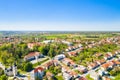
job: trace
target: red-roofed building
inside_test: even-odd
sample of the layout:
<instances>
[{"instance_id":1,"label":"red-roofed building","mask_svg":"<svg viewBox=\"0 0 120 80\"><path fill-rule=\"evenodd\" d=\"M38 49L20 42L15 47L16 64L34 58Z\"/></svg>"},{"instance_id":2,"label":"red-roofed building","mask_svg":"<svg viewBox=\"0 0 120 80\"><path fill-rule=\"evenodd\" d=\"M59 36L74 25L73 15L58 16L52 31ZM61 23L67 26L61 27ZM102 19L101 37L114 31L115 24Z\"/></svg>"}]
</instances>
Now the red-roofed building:
<instances>
[{"instance_id":1,"label":"red-roofed building","mask_svg":"<svg viewBox=\"0 0 120 80\"><path fill-rule=\"evenodd\" d=\"M106 77L102 77L102 80L112 80L110 78Z\"/></svg>"},{"instance_id":2,"label":"red-roofed building","mask_svg":"<svg viewBox=\"0 0 120 80\"><path fill-rule=\"evenodd\" d=\"M106 54L105 54L104 58L105 60L110 59L113 57L111 53L109 52Z\"/></svg>"},{"instance_id":3,"label":"red-roofed building","mask_svg":"<svg viewBox=\"0 0 120 80\"><path fill-rule=\"evenodd\" d=\"M88 67L89 69L93 69L99 66L100 65L96 62L89 64Z\"/></svg>"},{"instance_id":4,"label":"red-roofed building","mask_svg":"<svg viewBox=\"0 0 120 80\"><path fill-rule=\"evenodd\" d=\"M85 73L89 70L87 68L81 65L77 65L79 66L75 69L81 72L81 73Z\"/></svg>"},{"instance_id":5,"label":"red-roofed building","mask_svg":"<svg viewBox=\"0 0 120 80\"><path fill-rule=\"evenodd\" d=\"M34 76L35 80L37 79L35 78L39 79L42 79L44 74L44 68L40 67L36 68L34 70Z\"/></svg>"},{"instance_id":6,"label":"red-roofed building","mask_svg":"<svg viewBox=\"0 0 120 80\"><path fill-rule=\"evenodd\" d=\"M112 69L114 65L114 63L112 62L108 62L104 64L101 66L102 71L103 70L105 70Z\"/></svg>"},{"instance_id":7,"label":"red-roofed building","mask_svg":"<svg viewBox=\"0 0 120 80\"><path fill-rule=\"evenodd\" d=\"M100 59L102 60L95 61L100 65L106 62L106 60L104 59Z\"/></svg>"},{"instance_id":8,"label":"red-roofed building","mask_svg":"<svg viewBox=\"0 0 120 80\"><path fill-rule=\"evenodd\" d=\"M87 80L87 79L83 77L80 77L75 80Z\"/></svg>"},{"instance_id":9,"label":"red-roofed building","mask_svg":"<svg viewBox=\"0 0 120 80\"><path fill-rule=\"evenodd\" d=\"M30 53L24 57L25 62L26 61L30 61L36 59L40 58L38 57L43 57L43 55L38 52L32 52Z\"/></svg>"},{"instance_id":10,"label":"red-roofed building","mask_svg":"<svg viewBox=\"0 0 120 80\"><path fill-rule=\"evenodd\" d=\"M71 56L77 56L77 52L71 51L73 52L68 52L68 55Z\"/></svg>"},{"instance_id":11,"label":"red-roofed building","mask_svg":"<svg viewBox=\"0 0 120 80\"><path fill-rule=\"evenodd\" d=\"M50 80L54 78L54 76L51 72L47 72L46 75L47 79Z\"/></svg>"},{"instance_id":12,"label":"red-roofed building","mask_svg":"<svg viewBox=\"0 0 120 80\"><path fill-rule=\"evenodd\" d=\"M42 43L38 43L32 42L34 43L28 43L27 45L29 49L33 49L35 45L36 46L37 46L41 44Z\"/></svg>"},{"instance_id":13,"label":"red-roofed building","mask_svg":"<svg viewBox=\"0 0 120 80\"><path fill-rule=\"evenodd\" d=\"M74 61L68 58L65 58L61 61L68 66L76 67L75 66L77 65L73 62Z\"/></svg>"},{"instance_id":14,"label":"red-roofed building","mask_svg":"<svg viewBox=\"0 0 120 80\"><path fill-rule=\"evenodd\" d=\"M43 67L47 70L50 66L54 65L54 62L52 60L43 65Z\"/></svg>"}]
</instances>

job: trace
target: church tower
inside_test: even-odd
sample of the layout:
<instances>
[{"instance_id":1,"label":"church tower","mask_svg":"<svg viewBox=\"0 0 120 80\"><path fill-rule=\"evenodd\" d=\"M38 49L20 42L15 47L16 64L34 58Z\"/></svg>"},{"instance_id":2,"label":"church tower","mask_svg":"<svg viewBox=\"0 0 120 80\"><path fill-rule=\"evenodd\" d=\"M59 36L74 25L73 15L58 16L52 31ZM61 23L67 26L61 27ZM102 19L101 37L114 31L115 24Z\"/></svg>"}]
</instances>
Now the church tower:
<instances>
[{"instance_id":1,"label":"church tower","mask_svg":"<svg viewBox=\"0 0 120 80\"><path fill-rule=\"evenodd\" d=\"M17 74L17 67L16 63L14 63L13 68L13 72L14 78Z\"/></svg>"}]
</instances>

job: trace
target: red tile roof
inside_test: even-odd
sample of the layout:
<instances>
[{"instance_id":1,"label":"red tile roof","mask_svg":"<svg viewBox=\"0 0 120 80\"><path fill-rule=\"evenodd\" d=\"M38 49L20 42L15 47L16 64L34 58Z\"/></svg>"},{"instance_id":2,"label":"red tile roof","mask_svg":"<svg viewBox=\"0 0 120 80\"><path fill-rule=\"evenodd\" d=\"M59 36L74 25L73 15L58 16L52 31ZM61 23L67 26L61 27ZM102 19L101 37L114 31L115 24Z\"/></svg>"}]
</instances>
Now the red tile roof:
<instances>
[{"instance_id":1,"label":"red tile roof","mask_svg":"<svg viewBox=\"0 0 120 80\"><path fill-rule=\"evenodd\" d=\"M34 73L38 72L39 71L44 71L44 69L45 68L39 67L35 69L34 68Z\"/></svg>"},{"instance_id":2,"label":"red tile roof","mask_svg":"<svg viewBox=\"0 0 120 80\"><path fill-rule=\"evenodd\" d=\"M110 66L113 66L113 62L108 62L102 65L102 67L106 69L107 68Z\"/></svg>"},{"instance_id":3,"label":"red tile roof","mask_svg":"<svg viewBox=\"0 0 120 80\"><path fill-rule=\"evenodd\" d=\"M75 52L70 52L68 53L74 56L78 53Z\"/></svg>"},{"instance_id":4,"label":"red tile roof","mask_svg":"<svg viewBox=\"0 0 120 80\"><path fill-rule=\"evenodd\" d=\"M86 78L82 77L80 77L79 80L88 80Z\"/></svg>"},{"instance_id":5,"label":"red tile roof","mask_svg":"<svg viewBox=\"0 0 120 80\"><path fill-rule=\"evenodd\" d=\"M95 56L98 57L102 56L102 54L100 53L96 53Z\"/></svg>"},{"instance_id":6,"label":"red tile roof","mask_svg":"<svg viewBox=\"0 0 120 80\"><path fill-rule=\"evenodd\" d=\"M29 54L24 57L27 58L35 56L39 56L39 52L33 52L29 53Z\"/></svg>"},{"instance_id":7,"label":"red tile roof","mask_svg":"<svg viewBox=\"0 0 120 80\"><path fill-rule=\"evenodd\" d=\"M99 65L95 62L93 63L92 63L88 66L91 66L93 68Z\"/></svg>"},{"instance_id":8,"label":"red tile roof","mask_svg":"<svg viewBox=\"0 0 120 80\"><path fill-rule=\"evenodd\" d=\"M69 63L74 65L76 63L72 62L74 61L68 58L64 58L64 61L71 62Z\"/></svg>"},{"instance_id":9,"label":"red tile roof","mask_svg":"<svg viewBox=\"0 0 120 80\"><path fill-rule=\"evenodd\" d=\"M52 76L54 75L50 72L48 72L47 71L46 76Z\"/></svg>"},{"instance_id":10,"label":"red tile roof","mask_svg":"<svg viewBox=\"0 0 120 80\"><path fill-rule=\"evenodd\" d=\"M107 61L104 59L102 59L97 62L100 62L101 65L103 63Z\"/></svg>"},{"instance_id":11,"label":"red tile roof","mask_svg":"<svg viewBox=\"0 0 120 80\"><path fill-rule=\"evenodd\" d=\"M53 65L53 61L50 61L48 62L43 66L48 67L52 65Z\"/></svg>"}]
</instances>

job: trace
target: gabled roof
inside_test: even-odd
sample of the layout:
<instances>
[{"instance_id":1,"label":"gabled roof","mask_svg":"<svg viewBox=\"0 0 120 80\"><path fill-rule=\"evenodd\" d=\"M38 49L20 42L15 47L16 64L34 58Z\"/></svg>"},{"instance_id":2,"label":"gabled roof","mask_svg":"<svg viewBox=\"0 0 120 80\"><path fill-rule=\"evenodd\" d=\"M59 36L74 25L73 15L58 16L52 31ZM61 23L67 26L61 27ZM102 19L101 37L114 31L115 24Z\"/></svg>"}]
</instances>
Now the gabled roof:
<instances>
[{"instance_id":1,"label":"gabled roof","mask_svg":"<svg viewBox=\"0 0 120 80\"><path fill-rule=\"evenodd\" d=\"M67 62L69 62L69 63L74 65L76 63L72 62L74 61L68 58L67 58L62 59Z\"/></svg>"},{"instance_id":2,"label":"gabled roof","mask_svg":"<svg viewBox=\"0 0 120 80\"><path fill-rule=\"evenodd\" d=\"M95 56L98 57L102 56L102 53L96 53Z\"/></svg>"},{"instance_id":3,"label":"gabled roof","mask_svg":"<svg viewBox=\"0 0 120 80\"><path fill-rule=\"evenodd\" d=\"M40 53L38 52L32 52L30 53L23 58L27 58L35 56L39 56Z\"/></svg>"},{"instance_id":4,"label":"gabled roof","mask_svg":"<svg viewBox=\"0 0 120 80\"><path fill-rule=\"evenodd\" d=\"M47 78L48 76L52 77L54 75L50 72L47 72L46 74Z\"/></svg>"},{"instance_id":5,"label":"gabled roof","mask_svg":"<svg viewBox=\"0 0 120 80\"><path fill-rule=\"evenodd\" d=\"M40 72L44 71L44 68L40 67L34 69L34 73L36 73L40 71L42 71Z\"/></svg>"},{"instance_id":6,"label":"gabled roof","mask_svg":"<svg viewBox=\"0 0 120 80\"><path fill-rule=\"evenodd\" d=\"M91 66L93 68L99 65L95 62L88 65Z\"/></svg>"},{"instance_id":7,"label":"gabled roof","mask_svg":"<svg viewBox=\"0 0 120 80\"><path fill-rule=\"evenodd\" d=\"M98 61L101 65L103 63L107 61L104 59L102 59Z\"/></svg>"},{"instance_id":8,"label":"gabled roof","mask_svg":"<svg viewBox=\"0 0 120 80\"><path fill-rule=\"evenodd\" d=\"M81 77L77 80L88 80L86 78L82 77Z\"/></svg>"},{"instance_id":9,"label":"gabled roof","mask_svg":"<svg viewBox=\"0 0 120 80\"><path fill-rule=\"evenodd\" d=\"M102 67L106 69L107 68L114 65L113 62L108 62L102 65Z\"/></svg>"},{"instance_id":10,"label":"gabled roof","mask_svg":"<svg viewBox=\"0 0 120 80\"><path fill-rule=\"evenodd\" d=\"M48 67L52 65L53 65L53 61L50 61L48 62L43 66Z\"/></svg>"},{"instance_id":11,"label":"gabled roof","mask_svg":"<svg viewBox=\"0 0 120 80\"><path fill-rule=\"evenodd\" d=\"M71 52L70 52L67 54L74 55L74 57L77 53L73 51Z\"/></svg>"}]
</instances>

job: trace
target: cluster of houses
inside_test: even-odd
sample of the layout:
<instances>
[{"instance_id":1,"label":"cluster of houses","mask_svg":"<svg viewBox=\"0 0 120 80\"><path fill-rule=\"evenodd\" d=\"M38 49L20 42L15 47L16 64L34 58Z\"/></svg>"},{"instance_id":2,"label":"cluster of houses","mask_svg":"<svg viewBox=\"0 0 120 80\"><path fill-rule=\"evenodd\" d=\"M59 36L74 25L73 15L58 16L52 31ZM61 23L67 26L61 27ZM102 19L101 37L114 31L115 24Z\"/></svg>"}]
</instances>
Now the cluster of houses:
<instances>
[{"instance_id":1,"label":"cluster of houses","mask_svg":"<svg viewBox=\"0 0 120 80\"><path fill-rule=\"evenodd\" d=\"M40 67L35 68L31 74L31 80L36 80L36 78L39 79L43 79L43 78L45 74L45 70L47 70L51 67L49 66L54 66L52 65L57 66L58 66L58 64L57 60L51 60L49 61L43 65L39 66ZM47 72L46 75L49 80L50 78L54 77L54 74L53 74L49 72Z\"/></svg>"},{"instance_id":2,"label":"cluster of houses","mask_svg":"<svg viewBox=\"0 0 120 80\"><path fill-rule=\"evenodd\" d=\"M73 43L63 40L45 40L41 43L43 43L47 44L55 42L60 43L67 44L69 46L73 45L71 44Z\"/></svg>"},{"instance_id":3,"label":"cluster of houses","mask_svg":"<svg viewBox=\"0 0 120 80\"><path fill-rule=\"evenodd\" d=\"M81 65L78 65L74 63L71 59L67 58L66 58L64 54L61 54L56 56L55 55L54 59L47 62L43 65L42 65L39 67L35 68L31 74L32 75L31 80L35 80L37 78L42 79L45 74L45 70L48 70L50 67L51 66L55 65L53 66L59 66L60 64L61 68L62 75L64 79L64 80L68 80L72 79L79 80L87 80L87 79L81 76L73 70L70 69L71 66L74 70L74 68L79 71L84 73L87 72L87 68ZM54 77L54 74L53 74L49 72L47 72L46 75L49 80L51 78Z\"/></svg>"},{"instance_id":4,"label":"cluster of houses","mask_svg":"<svg viewBox=\"0 0 120 80\"><path fill-rule=\"evenodd\" d=\"M62 77L63 75L64 80L69 80L73 79L78 80L87 80L87 79L83 77L84 76L78 74L75 70L79 71L81 73L87 73L88 71L96 69L98 67L100 67L100 70L97 72L92 72L92 74L90 74L90 78L91 77L95 80L96 80L100 77L98 76L102 76L102 79L105 80L110 79L106 76L103 75L108 74L107 71L107 70L112 69L116 66L120 66L120 61L118 60L112 60L113 58L114 57L120 53L120 50L118 50L114 52L108 52L104 55L100 53L97 53L93 56L99 57L103 55L103 59L95 61L94 60L91 64L90 62L87 67L85 67L81 65L76 64L74 61L69 58L65 58L67 57L63 54L61 54L56 56L51 60L43 65L39 66L40 67L35 68L31 74L31 80L35 80L37 79L35 78L42 79L45 74L46 74L46 75L48 79L48 80L52 78L53 77L55 77L53 76L55 75L50 72L45 73L45 70L49 69L52 65L56 66L60 65L61 67ZM71 43L64 41L62 41L63 43L70 44L70 45L66 50L67 54L71 57L73 57L74 55L74 57L78 55L78 53L84 49L82 45L83 44L80 44L76 46L72 46L71 47ZM39 52L31 52L25 56L24 57L24 61L38 60L40 58L45 56L43 55ZM103 39L97 43L94 42L94 41L89 44L85 47L90 48L91 48L97 45L98 44L107 43L111 43L116 42L120 39L118 38L106 38L108 39ZM5 74L9 76L16 76L17 74L17 66L15 63L14 65L8 68L5 68ZM29 49L33 49L35 47L33 46L38 46L41 44L39 43L28 43L28 45L27 45ZM46 40L48 41L44 41L44 43L50 43L55 41L52 40Z\"/></svg>"},{"instance_id":5,"label":"cluster of houses","mask_svg":"<svg viewBox=\"0 0 120 80\"><path fill-rule=\"evenodd\" d=\"M62 76L63 76L64 80L71 80L71 79L75 79L75 80L86 80L87 79L81 76L78 73L75 72L75 70L78 70L79 72L84 73L87 72L87 68L81 65L77 65L74 61L68 58L66 58L64 54L61 55L58 55L57 57L59 56L59 59L57 59L59 63L62 63L60 64L62 66ZM64 57L62 57L64 55ZM71 69L71 68L73 68ZM62 58L61 58L62 57ZM56 59L56 58L55 58ZM72 70L73 69L73 70Z\"/></svg>"},{"instance_id":6,"label":"cluster of houses","mask_svg":"<svg viewBox=\"0 0 120 80\"><path fill-rule=\"evenodd\" d=\"M69 68L70 67L63 66L62 68L62 72L64 80L73 80L71 79L80 80L88 80L82 76L81 76L77 73Z\"/></svg>"},{"instance_id":7,"label":"cluster of houses","mask_svg":"<svg viewBox=\"0 0 120 80\"><path fill-rule=\"evenodd\" d=\"M109 75L108 70L112 70L115 66L120 66L120 61L118 60L112 60L107 62L103 64L102 64L97 72L93 71L91 72L90 77L94 79L95 80L99 80L101 76L102 78L102 80L111 80L109 77Z\"/></svg>"},{"instance_id":8,"label":"cluster of houses","mask_svg":"<svg viewBox=\"0 0 120 80\"><path fill-rule=\"evenodd\" d=\"M31 42L33 43L28 43L27 46L29 49L33 49L35 45L36 46L40 46L42 44L39 42Z\"/></svg>"},{"instance_id":9,"label":"cluster of houses","mask_svg":"<svg viewBox=\"0 0 120 80\"><path fill-rule=\"evenodd\" d=\"M120 66L120 64L119 60L112 60L107 62L107 60L110 60L113 55L116 55L120 53L119 49L117 52L116 50L114 54L113 54L109 52L105 54L107 56L104 56L104 58L100 60L96 61L95 62L88 65L88 68L84 67L85 66L75 64L74 61L70 60L72 59L66 58L64 54L62 54L55 56L54 60L52 60L39 67L35 68L33 72L31 80L35 80L37 78L42 79L45 74L45 70L49 69L50 66L55 65L55 66L59 65L59 61L60 62L63 64L65 65L61 65L62 67L61 71L62 71L63 78L66 80L74 79L79 80L88 80L86 79L75 72L75 71L69 68L73 67L72 68L79 71L80 72L85 73L89 70L93 69L101 65L101 70L99 70L104 72L101 72L95 73L101 75L105 74L105 71L109 69L111 69L115 66ZM17 74L17 66L15 65L11 66L13 67L7 68L5 70L6 75L10 76L14 75L15 77ZM40 53L38 52L33 52L31 53L30 53L24 57L24 60L30 60L36 57L36 56L39 57L40 57ZM47 73L46 74L48 79L54 76L55 75L49 72ZM98 54L94 54L99 57L99 56L103 55L99 53ZM93 78L92 75L94 75L95 74L91 74L91 76L93 79L96 79L95 76ZM102 80L106 80L107 77L102 76L104 77L102 78L106 78Z\"/></svg>"},{"instance_id":10,"label":"cluster of houses","mask_svg":"<svg viewBox=\"0 0 120 80\"><path fill-rule=\"evenodd\" d=\"M93 41L89 42L85 42L86 45L85 48L92 48L98 45L105 44L113 44L111 43L120 44L118 43L120 39L120 37L112 37L110 38L103 39L97 42Z\"/></svg>"},{"instance_id":11,"label":"cluster of houses","mask_svg":"<svg viewBox=\"0 0 120 80\"><path fill-rule=\"evenodd\" d=\"M108 72L106 71L111 70L116 66L120 66L120 60L117 58L113 58L116 56L119 54L120 54L120 50L116 50L118 51L111 52L113 53L109 52L105 54L103 59L96 61L95 61L92 63L88 65L88 69L90 70L94 70L99 67L99 71L97 72L91 72L90 77L91 75L91 79L92 78L95 80L99 80L99 77L102 76L102 80L108 80L106 79L110 80L110 78L108 76ZM97 54L94 55L99 56L103 55L99 53L99 55Z\"/></svg>"},{"instance_id":12,"label":"cluster of houses","mask_svg":"<svg viewBox=\"0 0 120 80\"><path fill-rule=\"evenodd\" d=\"M69 46L65 51L70 52L68 51L72 51L78 49L82 49L83 48L82 44L78 44L80 45L73 46Z\"/></svg>"}]
</instances>

